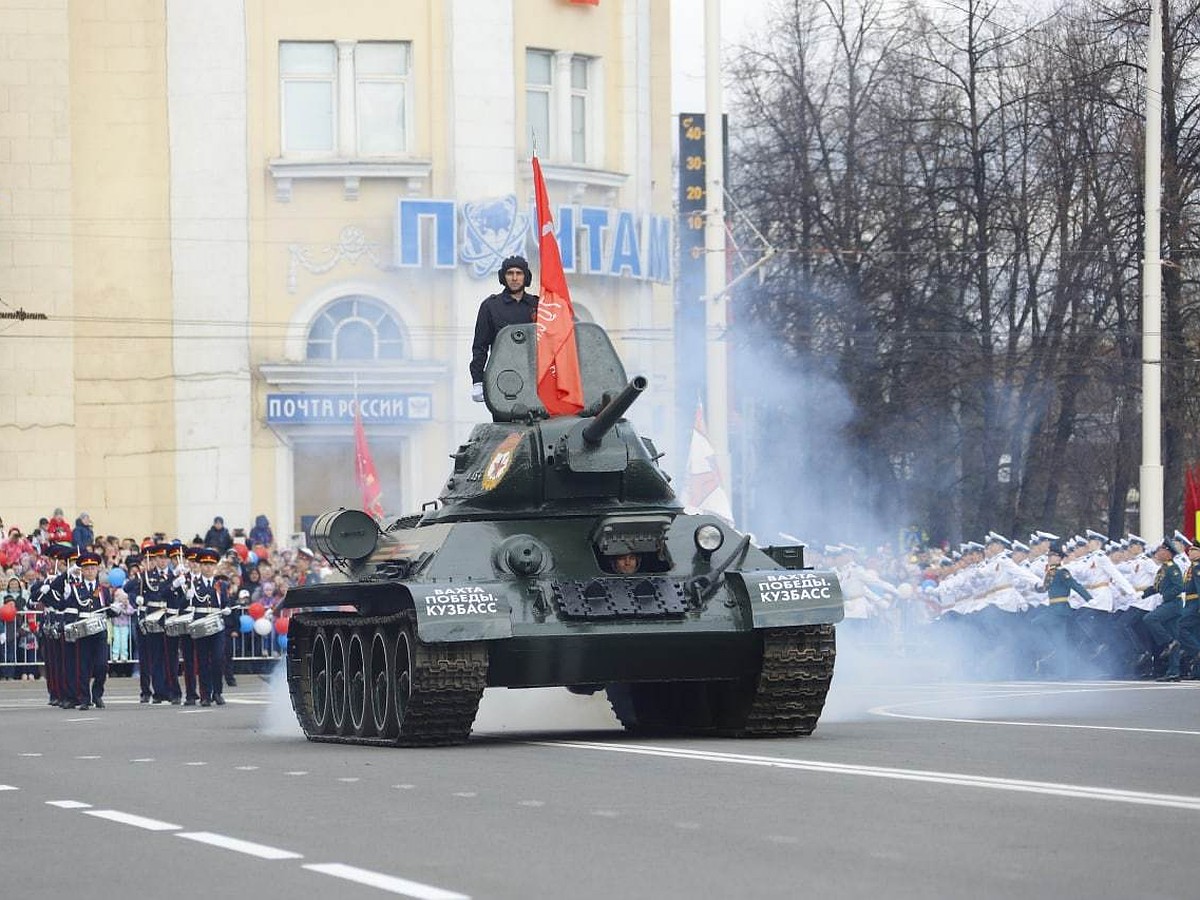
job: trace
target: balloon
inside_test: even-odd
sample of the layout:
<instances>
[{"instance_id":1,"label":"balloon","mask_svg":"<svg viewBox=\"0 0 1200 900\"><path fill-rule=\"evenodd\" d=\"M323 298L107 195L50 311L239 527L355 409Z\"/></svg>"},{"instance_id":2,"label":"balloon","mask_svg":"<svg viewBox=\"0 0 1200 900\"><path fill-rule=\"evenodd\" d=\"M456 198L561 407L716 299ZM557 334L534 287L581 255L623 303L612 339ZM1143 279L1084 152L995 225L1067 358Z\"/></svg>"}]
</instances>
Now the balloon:
<instances>
[{"instance_id":1,"label":"balloon","mask_svg":"<svg viewBox=\"0 0 1200 900\"><path fill-rule=\"evenodd\" d=\"M246 562L248 558L249 552L248 548L243 544L238 543L233 546L234 551L238 554L239 558L242 562Z\"/></svg>"},{"instance_id":2,"label":"balloon","mask_svg":"<svg viewBox=\"0 0 1200 900\"><path fill-rule=\"evenodd\" d=\"M248 614L244 613L240 615L239 622L239 629L241 633L248 634L253 630L254 624L254 619Z\"/></svg>"},{"instance_id":3,"label":"balloon","mask_svg":"<svg viewBox=\"0 0 1200 900\"><path fill-rule=\"evenodd\" d=\"M265 617L254 620L253 628L254 632L259 635L264 637L272 633L273 627L271 620Z\"/></svg>"},{"instance_id":4,"label":"balloon","mask_svg":"<svg viewBox=\"0 0 1200 900\"><path fill-rule=\"evenodd\" d=\"M280 635L286 635L288 631L290 617L282 617L275 620L274 625L275 631Z\"/></svg>"},{"instance_id":5,"label":"balloon","mask_svg":"<svg viewBox=\"0 0 1200 900\"><path fill-rule=\"evenodd\" d=\"M258 556L254 551L249 551L247 557L246 562L251 565L257 564L259 560Z\"/></svg>"},{"instance_id":6,"label":"balloon","mask_svg":"<svg viewBox=\"0 0 1200 900\"><path fill-rule=\"evenodd\" d=\"M914 590L913 586L909 583L903 583L897 588L899 595L903 598L910 598L913 596Z\"/></svg>"},{"instance_id":7,"label":"balloon","mask_svg":"<svg viewBox=\"0 0 1200 900\"><path fill-rule=\"evenodd\" d=\"M286 650L288 643L288 638L286 634L279 634L277 637L277 642L280 649L282 651Z\"/></svg>"},{"instance_id":8,"label":"balloon","mask_svg":"<svg viewBox=\"0 0 1200 900\"><path fill-rule=\"evenodd\" d=\"M924 590L935 590L938 586L936 581L932 579L925 579L921 584L921 588Z\"/></svg>"},{"instance_id":9,"label":"balloon","mask_svg":"<svg viewBox=\"0 0 1200 900\"><path fill-rule=\"evenodd\" d=\"M36 633L38 630L38 622L36 618L30 618L28 622L28 628L31 633Z\"/></svg>"},{"instance_id":10,"label":"balloon","mask_svg":"<svg viewBox=\"0 0 1200 900\"><path fill-rule=\"evenodd\" d=\"M0 621L7 623L13 622L16 617L16 607L14 602L9 601L0 606Z\"/></svg>"},{"instance_id":11,"label":"balloon","mask_svg":"<svg viewBox=\"0 0 1200 900\"><path fill-rule=\"evenodd\" d=\"M260 619L264 616L266 609L263 603L256 601L249 605L248 611L251 617L256 620Z\"/></svg>"},{"instance_id":12,"label":"balloon","mask_svg":"<svg viewBox=\"0 0 1200 900\"><path fill-rule=\"evenodd\" d=\"M109 585L115 589L123 587L126 580L126 574L124 570L118 567L114 567L108 572Z\"/></svg>"}]
</instances>

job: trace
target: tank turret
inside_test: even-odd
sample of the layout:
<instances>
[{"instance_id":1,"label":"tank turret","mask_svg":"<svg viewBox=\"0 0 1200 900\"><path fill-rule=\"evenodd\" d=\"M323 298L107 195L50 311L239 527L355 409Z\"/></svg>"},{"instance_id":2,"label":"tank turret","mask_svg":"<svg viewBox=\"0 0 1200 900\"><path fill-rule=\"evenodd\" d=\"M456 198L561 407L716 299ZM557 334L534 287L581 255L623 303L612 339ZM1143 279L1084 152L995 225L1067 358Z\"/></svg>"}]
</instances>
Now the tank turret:
<instances>
[{"instance_id":1,"label":"tank turret","mask_svg":"<svg viewBox=\"0 0 1200 900\"><path fill-rule=\"evenodd\" d=\"M291 609L286 668L292 703L304 734L313 741L391 745L453 744L467 740L484 687L566 687L577 694L606 690L618 722L633 732L765 736L807 735L815 727L830 685L834 660L834 624L842 618L842 595L836 574L806 568L800 546L760 548L723 518L684 511L658 461L661 454L622 417L650 385L642 375L629 378L603 329L579 322L575 327L585 404L579 415L549 417L536 392L536 326L509 326L497 335L485 373L483 390L493 421L478 425L452 455L453 469L436 503L389 523L377 523L366 513L341 509L318 516L308 540L346 575L346 581L292 588L279 608Z\"/></svg>"},{"instance_id":2,"label":"tank turret","mask_svg":"<svg viewBox=\"0 0 1200 900\"><path fill-rule=\"evenodd\" d=\"M645 376L628 377L605 331L592 323L576 324L585 406L579 415L550 418L536 393L536 352L535 325L504 327L495 340L484 379L485 399L494 421L477 426L453 455L454 469L438 499L438 508L425 513L427 523L530 514L573 516L602 504L616 510L643 512L681 509L667 475L658 465L659 454L651 441L643 437L622 416L649 386Z\"/></svg>"}]
</instances>

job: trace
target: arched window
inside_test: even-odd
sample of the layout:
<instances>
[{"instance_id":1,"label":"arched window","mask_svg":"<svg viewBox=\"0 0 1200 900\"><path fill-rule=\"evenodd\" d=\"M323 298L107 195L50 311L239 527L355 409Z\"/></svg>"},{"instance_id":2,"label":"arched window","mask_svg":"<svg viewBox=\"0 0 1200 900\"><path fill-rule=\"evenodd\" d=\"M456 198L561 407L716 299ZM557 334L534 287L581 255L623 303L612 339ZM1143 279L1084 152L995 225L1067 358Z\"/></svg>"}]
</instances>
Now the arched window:
<instances>
[{"instance_id":1,"label":"arched window","mask_svg":"<svg viewBox=\"0 0 1200 900\"><path fill-rule=\"evenodd\" d=\"M309 329L307 345L307 358L311 360L352 360L359 361L400 359L404 357L404 343L400 327L394 315L379 301L365 296L355 295L338 299L325 308L315 319Z\"/></svg>"}]
</instances>

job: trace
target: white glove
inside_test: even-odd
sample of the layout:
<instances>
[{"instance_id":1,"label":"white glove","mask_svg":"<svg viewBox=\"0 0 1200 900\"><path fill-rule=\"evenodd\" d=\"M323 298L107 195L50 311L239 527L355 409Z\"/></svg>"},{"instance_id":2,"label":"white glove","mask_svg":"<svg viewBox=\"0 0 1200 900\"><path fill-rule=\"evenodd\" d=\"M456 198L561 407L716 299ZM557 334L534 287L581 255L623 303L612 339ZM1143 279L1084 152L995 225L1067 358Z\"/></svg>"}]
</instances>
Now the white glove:
<instances>
[{"instance_id":1,"label":"white glove","mask_svg":"<svg viewBox=\"0 0 1200 900\"><path fill-rule=\"evenodd\" d=\"M474 402L484 402L484 391L482 383L473 383L471 391L471 397Z\"/></svg>"}]
</instances>

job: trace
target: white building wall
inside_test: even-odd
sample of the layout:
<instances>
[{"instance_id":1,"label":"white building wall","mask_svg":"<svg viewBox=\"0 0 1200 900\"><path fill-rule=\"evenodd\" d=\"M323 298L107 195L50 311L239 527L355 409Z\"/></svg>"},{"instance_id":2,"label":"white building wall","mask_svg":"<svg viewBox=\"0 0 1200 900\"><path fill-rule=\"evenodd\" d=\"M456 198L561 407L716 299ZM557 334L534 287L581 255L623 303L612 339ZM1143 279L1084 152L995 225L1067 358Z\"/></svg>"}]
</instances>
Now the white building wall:
<instances>
[{"instance_id":1,"label":"white building wall","mask_svg":"<svg viewBox=\"0 0 1200 900\"><path fill-rule=\"evenodd\" d=\"M167 0L167 69L170 142L170 184L176 409L178 534L203 533L216 514L233 523L251 523L251 377L248 335L249 324L246 23L243 0L201 4L190 0Z\"/></svg>"}]
</instances>

